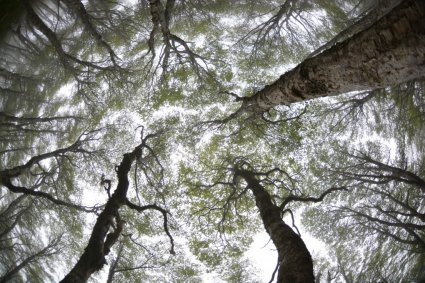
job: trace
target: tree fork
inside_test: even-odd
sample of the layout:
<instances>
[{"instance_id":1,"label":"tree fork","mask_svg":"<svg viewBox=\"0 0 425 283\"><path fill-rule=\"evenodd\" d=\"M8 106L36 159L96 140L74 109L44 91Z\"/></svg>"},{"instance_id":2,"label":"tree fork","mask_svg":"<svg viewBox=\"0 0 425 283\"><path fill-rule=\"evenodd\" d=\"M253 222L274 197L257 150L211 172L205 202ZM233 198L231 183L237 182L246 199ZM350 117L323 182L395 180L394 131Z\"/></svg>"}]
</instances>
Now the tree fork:
<instances>
[{"instance_id":1,"label":"tree fork","mask_svg":"<svg viewBox=\"0 0 425 283\"><path fill-rule=\"evenodd\" d=\"M74 267L65 277L61 282L64 283L69 283L86 282L93 273L101 269L106 263L105 256L109 253L111 245L115 244L110 242L112 236L116 241L118 237L116 231L109 233L108 232L113 222L113 218L117 219L117 226L122 225L121 221L118 215L119 208L125 204L127 191L129 186L128 173L135 158L140 149L141 148L137 147L133 152L124 154L123 159L117 170L118 180L117 188L107 202L105 208L98 217L95 224L89 241L83 253Z\"/></svg>"},{"instance_id":2,"label":"tree fork","mask_svg":"<svg viewBox=\"0 0 425 283\"><path fill-rule=\"evenodd\" d=\"M150 138L157 136L157 134L151 134L142 139L142 143L136 147L133 151L125 154L120 164L116 169L118 179L118 183L114 192L107 202L104 209L98 217L94 226L88 243L83 253L73 268L65 277L61 282L64 283L79 283L86 282L93 273L101 269L106 263L105 256L109 254L111 248L119 238L125 221L120 219L119 210L122 206L126 205L133 209L137 206L133 207L127 198L127 194L129 186L128 174L134 161L137 157L141 156L143 147L151 150L146 141ZM137 207L140 212L149 209L153 209L161 211L164 216L164 228L171 241L172 246L171 250L174 254L174 247L173 240L167 226L166 215L166 211L156 205L150 205L142 207ZM108 232L112 226L114 218L116 222L116 227L112 232Z\"/></svg>"}]
</instances>

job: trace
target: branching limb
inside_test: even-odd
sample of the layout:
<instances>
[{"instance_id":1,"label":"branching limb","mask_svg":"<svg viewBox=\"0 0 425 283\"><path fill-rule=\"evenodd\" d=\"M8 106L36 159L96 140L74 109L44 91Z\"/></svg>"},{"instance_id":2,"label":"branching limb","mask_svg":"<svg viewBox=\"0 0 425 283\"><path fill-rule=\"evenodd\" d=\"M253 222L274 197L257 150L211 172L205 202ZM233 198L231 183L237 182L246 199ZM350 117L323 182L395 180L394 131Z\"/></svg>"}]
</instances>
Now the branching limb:
<instances>
[{"instance_id":1,"label":"branching limb","mask_svg":"<svg viewBox=\"0 0 425 283\"><path fill-rule=\"evenodd\" d=\"M376 193L381 194L385 196L390 200L397 204L404 209L405 209L410 212L410 214L405 212L404 213L400 211L394 211L397 213L402 214L406 216L415 217L419 218L423 222L425 222L425 213L423 213L419 212L419 209L415 208L410 205L409 205L408 201L403 201L396 197L392 194L381 189L377 189L379 190L372 190Z\"/></svg>"},{"instance_id":2,"label":"branching limb","mask_svg":"<svg viewBox=\"0 0 425 283\"><path fill-rule=\"evenodd\" d=\"M64 156L67 153L86 153L89 151L82 149L82 145L88 141L92 140L94 139L89 137L89 134L94 132L83 132L74 143L67 147L55 150L54 151L38 155L33 157L23 165L17 166L13 168L0 171L0 175L2 178L13 178L17 177L27 171L31 169L30 168L43 160L60 156Z\"/></svg>"},{"instance_id":3,"label":"branching limb","mask_svg":"<svg viewBox=\"0 0 425 283\"><path fill-rule=\"evenodd\" d=\"M298 235L301 237L301 236L300 232L298 228L295 224L295 221L293 213L291 209L286 209L284 210L283 210L281 214L282 214L282 217L287 211L290 214L292 223L292 227L294 227Z\"/></svg>"},{"instance_id":4,"label":"branching limb","mask_svg":"<svg viewBox=\"0 0 425 283\"><path fill-rule=\"evenodd\" d=\"M353 162L348 165L335 169L330 169L329 171L337 175L342 177L346 180L356 181L359 184L374 184L381 185L388 184L392 182L398 182L414 186L418 188L423 192L425 192L425 180L414 172L407 170L407 168L403 168L387 164L374 158L369 155L359 151L355 151L358 153L351 153L345 150L341 150L341 152L357 162Z\"/></svg>"},{"instance_id":5,"label":"branching limb","mask_svg":"<svg viewBox=\"0 0 425 283\"><path fill-rule=\"evenodd\" d=\"M59 251L58 247L60 240L61 236L49 242L49 244L41 250L35 253L30 255L23 260L18 264L12 268L6 271L6 273L1 277L0 278L0 282L8 282L13 279L13 278L19 271L28 266L32 263L44 257L50 256L58 253Z\"/></svg>"},{"instance_id":6,"label":"branching limb","mask_svg":"<svg viewBox=\"0 0 425 283\"><path fill-rule=\"evenodd\" d=\"M27 19L29 22L31 28L33 27L42 33L48 40L55 50L58 57L65 70L72 74L78 83L89 85L93 83L88 80L91 70L111 71L122 70L116 64L115 59L116 55L112 55L111 59L114 65L110 66L104 66L103 61L97 62L91 62L80 59L67 52L56 34L37 13L32 6L29 0L22 0L27 14ZM99 34L95 33L91 30L92 34L98 42L103 41L102 46L109 46L108 51L114 54L109 45L104 42L102 38L99 39ZM39 36L37 32L33 30L34 36ZM74 0L67 0L70 1Z\"/></svg>"},{"instance_id":7,"label":"branching limb","mask_svg":"<svg viewBox=\"0 0 425 283\"><path fill-rule=\"evenodd\" d=\"M89 207L77 205L73 203L68 202L58 199L54 198L51 194L45 192L39 191L34 190L26 188L27 187L16 186L11 183L10 179L4 177L1 181L4 186L14 193L21 193L27 195L31 195L31 196L43 198L48 200L55 204L63 206L85 212L94 213L95 213L102 207L100 206Z\"/></svg>"},{"instance_id":8,"label":"branching limb","mask_svg":"<svg viewBox=\"0 0 425 283\"><path fill-rule=\"evenodd\" d=\"M349 212L355 215L366 219L371 222L375 222L383 225L389 227L395 227L402 228L408 230L408 229L415 230L423 230L425 229L425 225L410 223L403 222L398 219L394 217L392 217L395 221L393 222L387 221L356 210L348 207L341 207L341 209Z\"/></svg>"},{"instance_id":9,"label":"branching limb","mask_svg":"<svg viewBox=\"0 0 425 283\"><path fill-rule=\"evenodd\" d=\"M164 230L168 237L169 237L171 245L170 252L173 255L175 255L174 246L174 240L168 228L168 219L167 217L168 211L154 204L150 205L140 206L137 205L132 203L127 199L125 204L130 208L139 212L143 212L147 210L156 210L162 213L164 221L163 224Z\"/></svg>"},{"instance_id":10,"label":"branching limb","mask_svg":"<svg viewBox=\"0 0 425 283\"><path fill-rule=\"evenodd\" d=\"M40 165L42 161L52 158L54 159L61 158L67 158L67 153L79 153L84 154L91 153L82 147L85 142L95 139L89 135L97 131L93 131L91 132L83 132L73 144L67 147L59 149L32 157L29 161L22 165L0 171L0 183L12 192L44 198L58 205L60 205L86 212L95 212L101 207L87 207L78 205L61 200L54 197L48 193L36 190L36 188L47 184L45 179L53 173L47 171ZM12 180L26 173L28 173L36 177L38 176L38 179L31 188L13 184ZM40 172L30 172L34 167Z\"/></svg>"},{"instance_id":11,"label":"branching limb","mask_svg":"<svg viewBox=\"0 0 425 283\"><path fill-rule=\"evenodd\" d=\"M420 235L419 235L414 231L408 228L403 230L408 233L404 236L396 231L390 231L389 227L382 225L371 225L371 222L367 221L357 223L367 228L377 232L385 236L405 245L411 246L416 252L423 253L425 250L425 242Z\"/></svg>"},{"instance_id":12,"label":"branching limb","mask_svg":"<svg viewBox=\"0 0 425 283\"><path fill-rule=\"evenodd\" d=\"M242 102L240 106L237 110L233 112L229 115L221 119L216 119L212 120L202 121L196 124L195 127L200 127L201 129L208 128L206 129L216 128L220 128L232 121L237 120L235 119L242 117L245 113L244 122L240 124L251 124L255 123L256 117L261 119L268 124L275 125L287 122L301 118L305 114L307 113L308 107L304 107L303 111L299 114L293 117L290 117L285 119L271 120L266 117L267 112L259 112L257 113L250 97L241 97L234 93L225 91L225 93L230 95L234 97L236 102Z\"/></svg>"},{"instance_id":13,"label":"branching limb","mask_svg":"<svg viewBox=\"0 0 425 283\"><path fill-rule=\"evenodd\" d=\"M326 196L332 192L336 191L340 191L342 190L347 191L347 188L345 187L332 187L324 192L318 197L317 198L313 197L307 197L297 196L291 195L285 198L285 199L279 207L281 210L285 209L286 205L293 201L304 202L321 202L324 198Z\"/></svg>"},{"instance_id":14,"label":"branching limb","mask_svg":"<svg viewBox=\"0 0 425 283\"><path fill-rule=\"evenodd\" d=\"M235 94L236 100L242 102L239 108L235 111L229 115L224 118L204 121L198 123L193 127L199 127L201 130L215 128L220 128L224 126L230 122L235 120L241 117L245 114L244 120L240 124L244 125L255 120L257 118L261 117L261 113L256 113L252 108L252 103L249 97L240 97Z\"/></svg>"},{"instance_id":15,"label":"branching limb","mask_svg":"<svg viewBox=\"0 0 425 283\"><path fill-rule=\"evenodd\" d=\"M270 280L269 283L272 283L274 280L276 274L279 268L280 264L280 259L278 258L276 266L273 272Z\"/></svg>"},{"instance_id":16,"label":"branching limb","mask_svg":"<svg viewBox=\"0 0 425 283\"><path fill-rule=\"evenodd\" d=\"M2 229L0 232L0 241L7 235L17 226L21 219L23 215L29 211L32 208L33 202L27 205L19 205L21 201L23 201L26 197L25 195L21 195L10 203L8 207L4 210L0 212L0 223L3 223ZM12 223L9 222L12 221Z\"/></svg>"},{"instance_id":17,"label":"branching limb","mask_svg":"<svg viewBox=\"0 0 425 283\"><path fill-rule=\"evenodd\" d=\"M242 97L237 94L233 92L225 91L221 91L220 93L226 94L231 96L234 97L235 100L233 101L238 102L243 100L243 97Z\"/></svg>"},{"instance_id":18,"label":"branching limb","mask_svg":"<svg viewBox=\"0 0 425 283\"><path fill-rule=\"evenodd\" d=\"M425 193L425 180L420 177L414 173L402 168L397 167L389 165L374 159L367 155L362 152L360 156L356 155L350 155L350 156L358 159L363 160L376 166L377 168L391 173L391 175L386 177L403 182L408 184L412 184L418 186Z\"/></svg>"},{"instance_id":19,"label":"branching limb","mask_svg":"<svg viewBox=\"0 0 425 283\"><path fill-rule=\"evenodd\" d=\"M266 21L252 29L243 37L237 42L241 42L247 40L250 36L255 36L254 44L252 45L254 53L258 50L261 45L264 45L268 38L273 38L273 34L279 34L284 24L290 19L291 15L294 11L294 5L293 0L286 0L284 4L281 5L276 13L270 18Z\"/></svg>"},{"instance_id":20,"label":"branching limb","mask_svg":"<svg viewBox=\"0 0 425 283\"><path fill-rule=\"evenodd\" d=\"M53 46L59 57L59 58L65 69L72 71L74 74L74 70L70 64L69 59L60 42L56 35L42 20L37 14L32 7L28 0L23 0L24 6L27 12L27 16L32 25L45 35L50 42Z\"/></svg>"},{"instance_id":21,"label":"branching limb","mask_svg":"<svg viewBox=\"0 0 425 283\"><path fill-rule=\"evenodd\" d=\"M197 75L201 78L203 73L210 75L209 68L208 70L209 63L208 59L192 51L187 42L177 35L172 33L170 29L171 15L174 8L175 0L167 0L164 8L164 6L160 0L149 0L150 11L153 25L148 42L149 49L147 54L151 53L155 57L155 35L159 32L161 32L163 43L163 47L161 52L159 65L161 65L165 74L169 65L169 59L173 53L181 64L189 63Z\"/></svg>"},{"instance_id":22,"label":"branching limb","mask_svg":"<svg viewBox=\"0 0 425 283\"><path fill-rule=\"evenodd\" d=\"M195 130L197 128L202 131L209 129L219 129L223 127L229 122L241 116L244 112L243 107L240 107L234 112L228 116L222 119L218 119L203 121L196 123L194 126Z\"/></svg>"},{"instance_id":23,"label":"branching limb","mask_svg":"<svg viewBox=\"0 0 425 283\"><path fill-rule=\"evenodd\" d=\"M162 264L158 265L154 264L155 265L149 265L148 263L153 260L155 259L155 254L146 247L137 242L136 240L132 238L132 234L128 234L130 235L122 235L124 236L128 236L130 241L137 246L144 250L149 254L143 262L138 262L137 266L123 266L116 264L115 268L114 267L113 273L118 273L136 270L139 269L144 269L157 268L166 264ZM122 255L123 247L123 246L122 241L118 251L118 255L116 260L114 261L117 263L122 258L126 258Z\"/></svg>"},{"instance_id":24,"label":"branching limb","mask_svg":"<svg viewBox=\"0 0 425 283\"><path fill-rule=\"evenodd\" d=\"M77 0L63 0L68 7L74 11L83 23L85 27L90 33L94 38L98 44L106 49L114 66L118 67L116 59L119 59L110 45L104 40L102 36L98 31L92 21L92 17L87 11L81 1Z\"/></svg>"},{"instance_id":25,"label":"branching limb","mask_svg":"<svg viewBox=\"0 0 425 283\"><path fill-rule=\"evenodd\" d=\"M375 90L369 90L361 92L349 97L349 98L331 105L329 108L323 111L325 115L330 114L332 120L337 120L334 122L332 122L333 126L332 125L331 130L343 125L344 121L352 122L352 119L357 117L364 113L364 109L368 102L372 100L382 94L383 89L377 89Z\"/></svg>"}]
</instances>

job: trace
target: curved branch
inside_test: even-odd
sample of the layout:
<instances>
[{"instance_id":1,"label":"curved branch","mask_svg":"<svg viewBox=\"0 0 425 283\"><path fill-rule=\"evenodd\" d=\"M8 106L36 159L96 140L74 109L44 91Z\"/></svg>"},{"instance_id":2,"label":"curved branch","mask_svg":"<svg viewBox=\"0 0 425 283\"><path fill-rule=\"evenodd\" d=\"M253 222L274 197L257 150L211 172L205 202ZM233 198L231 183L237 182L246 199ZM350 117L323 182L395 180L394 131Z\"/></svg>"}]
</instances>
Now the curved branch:
<instances>
[{"instance_id":1,"label":"curved branch","mask_svg":"<svg viewBox=\"0 0 425 283\"><path fill-rule=\"evenodd\" d=\"M84 206L77 205L72 203L57 199L48 193L45 192L32 190L25 187L17 186L13 185L10 180L9 178L4 178L4 176L1 180L1 184L8 188L11 192L16 193L23 193L21 194L29 195L46 199L54 203L55 204L63 206L81 211L86 212L92 213L96 213L100 207L98 206L91 207L91 208Z\"/></svg>"},{"instance_id":2,"label":"curved branch","mask_svg":"<svg viewBox=\"0 0 425 283\"><path fill-rule=\"evenodd\" d=\"M280 260L278 258L276 266L273 272L270 280L269 283L272 283L274 280L276 274L279 268L280 264Z\"/></svg>"},{"instance_id":3,"label":"curved branch","mask_svg":"<svg viewBox=\"0 0 425 283\"><path fill-rule=\"evenodd\" d=\"M163 224L164 230L168 237L169 237L171 245L170 252L173 255L175 255L174 246L174 240L168 228L168 219L167 217L168 211L154 204L150 205L140 206L134 204L127 199L125 204L130 208L139 212L143 212L147 210L156 210L162 213L164 221Z\"/></svg>"},{"instance_id":4,"label":"curved branch","mask_svg":"<svg viewBox=\"0 0 425 283\"><path fill-rule=\"evenodd\" d=\"M299 114L295 116L284 119L280 119L272 121L265 117L265 114L269 112L265 112L261 114L261 119L268 123L275 125L281 123L287 122L301 118L303 115L307 113L307 107L304 107L303 111Z\"/></svg>"},{"instance_id":5,"label":"curved branch","mask_svg":"<svg viewBox=\"0 0 425 283\"><path fill-rule=\"evenodd\" d=\"M300 231L299 230L297 226L295 225L295 221L293 213L291 209L286 209L282 211L282 217L287 211L290 214L292 223L292 227L294 227L297 232L297 234L301 237Z\"/></svg>"},{"instance_id":6,"label":"curved branch","mask_svg":"<svg viewBox=\"0 0 425 283\"><path fill-rule=\"evenodd\" d=\"M183 64L187 60L195 72L198 77L202 78L201 72L203 72L211 77L208 67L209 64L208 59L192 51L187 42L180 37L170 31L171 14L176 0L167 0L164 8L164 6L160 0L149 0L149 4L153 25L148 42L148 46L149 48L147 54L152 52L152 56L155 56L155 36L159 29L162 34L163 43L164 47L161 52L159 65L162 65L164 73L167 71L168 63L172 51L176 56L179 62Z\"/></svg>"},{"instance_id":7,"label":"curved branch","mask_svg":"<svg viewBox=\"0 0 425 283\"><path fill-rule=\"evenodd\" d=\"M291 195L285 198L285 199L279 207L281 210L285 209L286 205L293 201L304 202L313 202L318 203L316 202L321 202L324 198L326 196L332 192L336 191L340 191L342 190L347 191L347 189L344 185L344 187L333 187L329 189L324 192L318 197L307 197L297 196Z\"/></svg>"},{"instance_id":8,"label":"curved branch","mask_svg":"<svg viewBox=\"0 0 425 283\"><path fill-rule=\"evenodd\" d=\"M88 152L81 147L84 142L91 139L83 139L84 134L86 136L90 133L83 132L74 143L67 147L59 149L46 153L35 156L31 158L25 164L14 167L10 169L7 169L0 171L0 177L5 178L3 177L9 178L13 178L17 177L22 174L28 170L34 165L42 161L43 160L48 159L53 157L62 156L67 153L72 152L74 153L79 152Z\"/></svg>"}]
</instances>

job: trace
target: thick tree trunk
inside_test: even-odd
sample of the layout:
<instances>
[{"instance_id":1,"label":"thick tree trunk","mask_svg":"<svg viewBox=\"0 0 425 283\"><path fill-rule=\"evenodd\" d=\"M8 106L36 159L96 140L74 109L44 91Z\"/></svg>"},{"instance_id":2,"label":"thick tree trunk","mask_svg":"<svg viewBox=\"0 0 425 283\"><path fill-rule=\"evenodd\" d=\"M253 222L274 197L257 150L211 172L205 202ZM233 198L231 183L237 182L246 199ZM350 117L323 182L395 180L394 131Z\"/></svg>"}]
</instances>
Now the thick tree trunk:
<instances>
[{"instance_id":1,"label":"thick tree trunk","mask_svg":"<svg viewBox=\"0 0 425 283\"><path fill-rule=\"evenodd\" d=\"M278 105L287 105L292 103L325 96L330 96L357 90L374 89L393 85L424 76L425 72L425 1L405 0L369 28L355 35L312 58L307 59L290 71L282 75L279 79L248 98L244 98L243 112L262 113Z\"/></svg>"},{"instance_id":2,"label":"thick tree trunk","mask_svg":"<svg viewBox=\"0 0 425 283\"><path fill-rule=\"evenodd\" d=\"M273 203L269 194L250 171L236 170L236 174L242 177L247 183L254 195L257 206L265 228L272 240L278 251L278 257L280 265L278 272L277 283L314 283L313 265L311 256L302 239L282 220L280 208Z\"/></svg>"}]
</instances>

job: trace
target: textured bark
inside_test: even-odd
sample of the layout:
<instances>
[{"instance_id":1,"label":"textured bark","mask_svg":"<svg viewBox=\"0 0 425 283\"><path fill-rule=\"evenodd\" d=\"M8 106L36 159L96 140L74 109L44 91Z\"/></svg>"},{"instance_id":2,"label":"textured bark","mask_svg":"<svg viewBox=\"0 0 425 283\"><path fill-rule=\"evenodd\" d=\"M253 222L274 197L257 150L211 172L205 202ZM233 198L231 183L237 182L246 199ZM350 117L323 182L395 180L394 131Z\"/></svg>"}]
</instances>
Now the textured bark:
<instances>
[{"instance_id":1,"label":"textured bark","mask_svg":"<svg viewBox=\"0 0 425 283\"><path fill-rule=\"evenodd\" d=\"M91 275L102 268L106 263L105 257L109 252L111 247L116 241L122 229L123 224L118 213L119 208L127 203L127 193L129 186L128 173L135 158L141 154L142 149L145 145L146 138L142 143L131 152L124 154L123 159L117 169L118 184L116 189L106 204L104 209L98 217L93 229L88 243L82 255L74 267L65 277L61 282L66 283L86 282ZM117 227L112 232L108 232L112 225L115 218Z\"/></svg>"},{"instance_id":2,"label":"textured bark","mask_svg":"<svg viewBox=\"0 0 425 283\"><path fill-rule=\"evenodd\" d=\"M375 89L397 84L425 76L425 1L405 0L400 4L370 27L314 57L307 59L290 71L282 75L278 80L264 88L250 97L244 99L242 112L262 113L278 105L286 105L319 97L330 96L357 90Z\"/></svg>"},{"instance_id":3,"label":"textured bark","mask_svg":"<svg viewBox=\"0 0 425 283\"><path fill-rule=\"evenodd\" d=\"M118 180L118 184L116 189L111 197L108 201L103 211L98 217L93 229L88 243L82 255L74 267L65 277L61 282L64 283L69 283L86 282L93 273L101 269L106 263L105 257L109 252L111 247L117 239L122 229L122 223L119 218L118 213L119 208L127 203L126 195L129 187L128 172L130 171L132 163L140 152L141 148L137 147L133 152L125 154L123 159L117 170ZM107 233L112 226L115 217L118 226L112 233Z\"/></svg>"},{"instance_id":4,"label":"textured bark","mask_svg":"<svg viewBox=\"0 0 425 283\"><path fill-rule=\"evenodd\" d=\"M265 228L267 232L272 240L278 251L278 259L280 264L277 281L279 283L314 283L313 265L311 256L301 237L293 231L281 218L281 209L273 203L269 194L251 172L243 170L236 170L236 175L240 176L247 182L249 189L253 192L257 206Z\"/></svg>"},{"instance_id":5,"label":"textured bark","mask_svg":"<svg viewBox=\"0 0 425 283\"><path fill-rule=\"evenodd\" d=\"M127 194L129 187L129 182L128 175L133 163L136 158L142 158L143 149L146 148L155 158L159 164L159 162L156 156L150 146L146 144L147 140L159 135L159 133L146 135L142 140L142 143L131 152L124 154L123 158L120 164L116 169L118 179L118 183L114 192L107 202L103 211L100 213L94 226L88 243L83 253L73 268L65 277L61 282L74 283L86 282L93 273L101 269L106 263L105 256L109 254L111 248L117 241L122 231L125 221L120 219L119 210L123 205L139 212L143 212L147 210L156 210L162 212L164 219L164 230L169 238L171 243L171 248L170 253L174 254L174 241L168 229L167 218L168 211L154 204L143 206L138 206L130 202L127 198ZM108 232L112 226L112 232ZM115 219L115 228L113 224Z\"/></svg>"}]
</instances>

